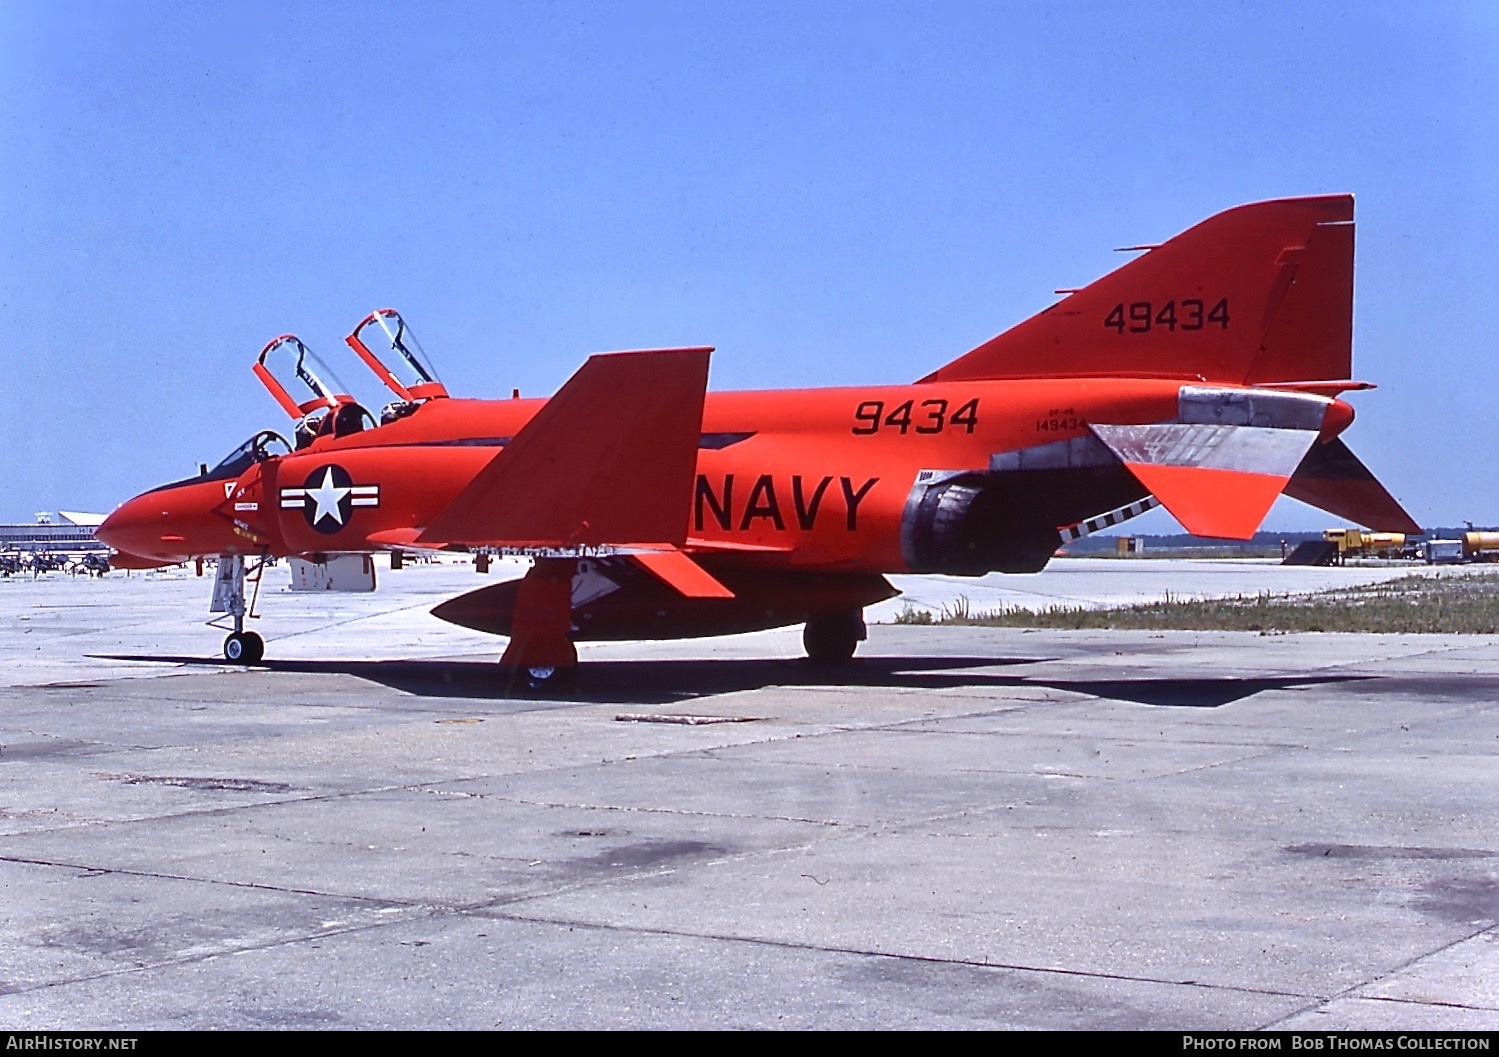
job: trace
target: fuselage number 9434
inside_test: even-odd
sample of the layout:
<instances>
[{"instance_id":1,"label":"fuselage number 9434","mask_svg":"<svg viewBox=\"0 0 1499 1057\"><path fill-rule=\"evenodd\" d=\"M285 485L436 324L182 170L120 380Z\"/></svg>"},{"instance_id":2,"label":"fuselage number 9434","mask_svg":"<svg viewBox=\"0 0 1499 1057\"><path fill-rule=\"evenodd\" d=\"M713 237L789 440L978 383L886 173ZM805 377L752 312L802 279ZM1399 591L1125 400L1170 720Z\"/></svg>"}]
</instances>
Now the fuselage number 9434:
<instances>
[{"instance_id":1,"label":"fuselage number 9434","mask_svg":"<svg viewBox=\"0 0 1499 1057\"><path fill-rule=\"evenodd\" d=\"M1190 298L1179 300L1171 299L1162 304L1146 301L1117 304L1106 316L1103 325L1121 335L1128 333L1141 334L1162 328L1168 331L1200 331L1211 325L1226 330L1230 321L1228 299L1221 298L1209 308L1203 299Z\"/></svg>"},{"instance_id":2,"label":"fuselage number 9434","mask_svg":"<svg viewBox=\"0 0 1499 1057\"><path fill-rule=\"evenodd\" d=\"M972 435L977 425L979 399L973 398L952 409L948 399L906 400L886 412L885 402L877 400L864 401L857 406L854 417L856 422L851 431L854 435L870 435L883 431L897 431L902 435L912 432L919 434L935 434L961 429Z\"/></svg>"}]
</instances>

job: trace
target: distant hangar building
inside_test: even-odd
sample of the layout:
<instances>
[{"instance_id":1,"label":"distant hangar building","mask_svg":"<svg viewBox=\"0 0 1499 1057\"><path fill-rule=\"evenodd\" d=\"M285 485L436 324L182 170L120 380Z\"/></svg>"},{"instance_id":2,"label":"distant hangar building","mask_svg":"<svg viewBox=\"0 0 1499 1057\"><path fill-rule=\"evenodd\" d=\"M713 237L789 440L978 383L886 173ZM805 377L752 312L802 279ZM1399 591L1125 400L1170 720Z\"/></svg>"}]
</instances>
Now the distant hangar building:
<instances>
[{"instance_id":1,"label":"distant hangar building","mask_svg":"<svg viewBox=\"0 0 1499 1057\"><path fill-rule=\"evenodd\" d=\"M35 573L57 569L68 569L101 573L106 570L110 549L95 538L94 531L105 515L60 510L55 523L50 512L38 512L35 522L20 524L0 524L0 574L8 575L24 571Z\"/></svg>"}]
</instances>

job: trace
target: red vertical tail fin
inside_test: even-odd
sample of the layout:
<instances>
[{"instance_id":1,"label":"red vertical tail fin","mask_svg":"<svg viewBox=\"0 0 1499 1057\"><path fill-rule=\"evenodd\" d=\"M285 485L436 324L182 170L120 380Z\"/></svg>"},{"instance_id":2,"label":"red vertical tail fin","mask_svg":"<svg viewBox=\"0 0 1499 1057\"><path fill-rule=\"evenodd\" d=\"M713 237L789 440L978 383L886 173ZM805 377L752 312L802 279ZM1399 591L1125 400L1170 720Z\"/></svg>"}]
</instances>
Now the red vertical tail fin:
<instances>
[{"instance_id":1,"label":"red vertical tail fin","mask_svg":"<svg viewBox=\"0 0 1499 1057\"><path fill-rule=\"evenodd\" d=\"M1148 375L1232 384L1311 381L1348 378L1350 372L1353 257L1353 196L1338 195L1268 201L1240 206L1207 219L928 375L923 382L1034 377Z\"/></svg>"}]
</instances>

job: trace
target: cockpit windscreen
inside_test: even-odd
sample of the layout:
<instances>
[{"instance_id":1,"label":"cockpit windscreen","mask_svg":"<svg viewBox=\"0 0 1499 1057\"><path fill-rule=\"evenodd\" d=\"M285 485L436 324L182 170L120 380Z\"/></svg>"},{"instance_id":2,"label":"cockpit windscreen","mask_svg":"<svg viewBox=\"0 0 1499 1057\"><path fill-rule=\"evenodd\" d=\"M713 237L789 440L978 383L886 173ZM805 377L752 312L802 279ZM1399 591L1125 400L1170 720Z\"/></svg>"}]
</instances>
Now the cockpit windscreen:
<instances>
[{"instance_id":1,"label":"cockpit windscreen","mask_svg":"<svg viewBox=\"0 0 1499 1057\"><path fill-rule=\"evenodd\" d=\"M270 458L290 454L292 449L288 441L276 432L267 430L257 433L229 454L208 473L208 479L238 477L252 465Z\"/></svg>"}]
</instances>

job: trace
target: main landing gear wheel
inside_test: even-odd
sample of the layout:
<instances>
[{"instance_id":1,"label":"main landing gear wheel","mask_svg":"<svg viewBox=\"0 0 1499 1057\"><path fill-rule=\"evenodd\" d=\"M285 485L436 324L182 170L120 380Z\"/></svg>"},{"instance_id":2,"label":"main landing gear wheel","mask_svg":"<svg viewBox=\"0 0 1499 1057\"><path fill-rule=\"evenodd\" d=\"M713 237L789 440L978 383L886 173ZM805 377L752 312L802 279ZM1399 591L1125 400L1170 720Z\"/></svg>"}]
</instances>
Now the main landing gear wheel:
<instances>
[{"instance_id":1,"label":"main landing gear wheel","mask_svg":"<svg viewBox=\"0 0 1499 1057\"><path fill-rule=\"evenodd\" d=\"M225 658L232 663L251 664L259 662L264 655L264 641L259 634L252 631L231 633L225 640L223 650Z\"/></svg>"},{"instance_id":2,"label":"main landing gear wheel","mask_svg":"<svg viewBox=\"0 0 1499 1057\"><path fill-rule=\"evenodd\" d=\"M572 685L576 671L573 667L536 666L520 667L501 666L506 685L512 689L548 692L566 689Z\"/></svg>"},{"instance_id":3,"label":"main landing gear wheel","mask_svg":"<svg viewBox=\"0 0 1499 1057\"><path fill-rule=\"evenodd\" d=\"M846 663L851 660L859 642L868 637L860 610L847 613L809 620L805 625L803 639L808 658L812 663L822 665L837 665Z\"/></svg>"},{"instance_id":4,"label":"main landing gear wheel","mask_svg":"<svg viewBox=\"0 0 1499 1057\"><path fill-rule=\"evenodd\" d=\"M556 690L566 688L572 684L576 669L568 667L534 666L524 669L523 673L525 681L529 689L538 690Z\"/></svg>"}]
</instances>

